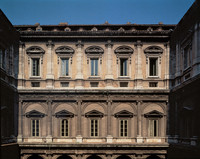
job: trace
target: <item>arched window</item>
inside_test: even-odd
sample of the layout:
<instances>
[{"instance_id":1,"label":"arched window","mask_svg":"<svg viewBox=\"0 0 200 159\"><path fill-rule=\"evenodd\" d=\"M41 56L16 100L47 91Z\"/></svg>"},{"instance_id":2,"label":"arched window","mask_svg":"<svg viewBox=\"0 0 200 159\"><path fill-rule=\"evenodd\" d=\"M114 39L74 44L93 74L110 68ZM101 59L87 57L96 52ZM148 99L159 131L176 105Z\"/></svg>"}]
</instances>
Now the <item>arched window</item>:
<instances>
[{"instance_id":1,"label":"arched window","mask_svg":"<svg viewBox=\"0 0 200 159\"><path fill-rule=\"evenodd\" d=\"M86 159L102 159L102 158L96 155L91 155L93 156L90 156Z\"/></svg>"},{"instance_id":2,"label":"arched window","mask_svg":"<svg viewBox=\"0 0 200 159\"><path fill-rule=\"evenodd\" d=\"M73 159L69 156L67 155L63 155L57 158L58 159Z\"/></svg>"},{"instance_id":3,"label":"arched window","mask_svg":"<svg viewBox=\"0 0 200 159\"><path fill-rule=\"evenodd\" d=\"M117 159L131 159L131 158L125 155L117 157Z\"/></svg>"},{"instance_id":4,"label":"arched window","mask_svg":"<svg viewBox=\"0 0 200 159\"><path fill-rule=\"evenodd\" d=\"M41 156L37 155L36 156L35 154L31 156L26 159L43 159Z\"/></svg>"}]
</instances>

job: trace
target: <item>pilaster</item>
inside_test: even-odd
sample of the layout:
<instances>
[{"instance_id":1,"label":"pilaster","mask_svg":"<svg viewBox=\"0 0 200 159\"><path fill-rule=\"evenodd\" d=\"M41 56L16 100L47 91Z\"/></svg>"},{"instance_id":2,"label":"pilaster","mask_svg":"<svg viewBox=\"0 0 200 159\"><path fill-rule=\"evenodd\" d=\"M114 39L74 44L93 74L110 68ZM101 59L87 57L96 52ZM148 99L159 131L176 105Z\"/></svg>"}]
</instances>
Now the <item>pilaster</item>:
<instances>
[{"instance_id":1,"label":"pilaster","mask_svg":"<svg viewBox=\"0 0 200 159\"><path fill-rule=\"evenodd\" d=\"M135 61L136 67L135 65L136 71L135 75L136 85L136 89L140 89L143 88L142 83L143 76L142 67L142 47L143 45L141 41L139 40L135 43L136 53L136 63Z\"/></svg>"},{"instance_id":2,"label":"pilaster","mask_svg":"<svg viewBox=\"0 0 200 159\"><path fill-rule=\"evenodd\" d=\"M18 125L18 134L17 141L18 143L23 142L23 133L22 135L23 131L23 118L22 120L23 116L23 107L22 109L23 105L23 101L21 99L19 102L19 110Z\"/></svg>"},{"instance_id":3,"label":"pilaster","mask_svg":"<svg viewBox=\"0 0 200 159\"><path fill-rule=\"evenodd\" d=\"M142 101L138 101L136 102L137 106L137 140L136 138L138 144L139 143L143 143L142 130L142 123L141 119L142 121L141 116L141 109Z\"/></svg>"},{"instance_id":4,"label":"pilaster","mask_svg":"<svg viewBox=\"0 0 200 159\"><path fill-rule=\"evenodd\" d=\"M24 67L25 59L24 61L25 56L24 51L25 53L25 44L24 43L20 41L19 46L19 66L18 81L18 88L23 88L24 84L23 85L24 73Z\"/></svg>"},{"instance_id":5,"label":"pilaster","mask_svg":"<svg viewBox=\"0 0 200 159\"><path fill-rule=\"evenodd\" d=\"M75 76L76 80L76 84L75 88L83 88L83 61L82 63L83 59L83 56L82 49L84 45L83 44L81 41L78 41L77 45L76 43L77 51L77 55L76 53L77 59L76 57L77 61L77 65L76 63L77 67L76 65L77 70L76 77Z\"/></svg>"},{"instance_id":6,"label":"pilaster","mask_svg":"<svg viewBox=\"0 0 200 159\"><path fill-rule=\"evenodd\" d=\"M53 89L53 82L54 78L53 69L53 55L52 50L54 46L54 43L50 40L49 40L46 45L47 47L47 76L46 74L47 85L46 87L51 89L52 87Z\"/></svg>"},{"instance_id":7,"label":"pilaster","mask_svg":"<svg viewBox=\"0 0 200 159\"><path fill-rule=\"evenodd\" d=\"M48 119L47 126L48 124L47 128L48 130L47 131L48 133L46 139L47 143L53 142L52 141L52 102L49 98L47 101L48 109L48 114L47 119L48 117L47 121Z\"/></svg>"},{"instance_id":8,"label":"pilaster","mask_svg":"<svg viewBox=\"0 0 200 159\"><path fill-rule=\"evenodd\" d=\"M77 133L76 140L78 143L82 143L82 134L81 127L82 129L81 122L81 113L82 115L81 109L82 101L83 100L79 99L77 101L78 110L77 123ZM79 96L76 98L81 98Z\"/></svg>"}]
</instances>

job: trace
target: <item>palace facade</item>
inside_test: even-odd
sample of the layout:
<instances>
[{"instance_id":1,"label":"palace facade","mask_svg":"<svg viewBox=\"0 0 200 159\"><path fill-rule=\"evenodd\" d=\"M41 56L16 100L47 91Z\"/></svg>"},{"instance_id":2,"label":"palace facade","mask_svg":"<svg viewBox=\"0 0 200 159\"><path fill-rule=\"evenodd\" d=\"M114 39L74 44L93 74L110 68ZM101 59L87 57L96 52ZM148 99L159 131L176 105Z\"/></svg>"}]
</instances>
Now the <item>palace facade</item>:
<instances>
[{"instance_id":1,"label":"palace facade","mask_svg":"<svg viewBox=\"0 0 200 159\"><path fill-rule=\"evenodd\" d=\"M183 17L176 27L171 37L170 65L171 79L172 79L171 84L170 102L169 117L169 143L171 148L169 152L170 156L176 156L176 158L199 158L200 154L200 123L199 119L200 109L199 99L200 95L200 1L195 1L195 2Z\"/></svg>"},{"instance_id":2,"label":"palace facade","mask_svg":"<svg viewBox=\"0 0 200 159\"><path fill-rule=\"evenodd\" d=\"M107 22L105 24L97 25L69 25L65 22L58 25L41 25L37 23L34 25L19 25L14 27L20 32L19 61L18 88L19 96L19 119L18 142L20 149L21 159L33 159L37 158L46 159L123 159L139 159L160 158L165 159L167 154L168 142L166 135L167 128L169 85L169 69L170 65L169 61L170 51L169 44L170 36L175 26L173 25L165 25L161 23L153 25L140 25L127 23L123 25L112 25Z\"/></svg>"}]
</instances>

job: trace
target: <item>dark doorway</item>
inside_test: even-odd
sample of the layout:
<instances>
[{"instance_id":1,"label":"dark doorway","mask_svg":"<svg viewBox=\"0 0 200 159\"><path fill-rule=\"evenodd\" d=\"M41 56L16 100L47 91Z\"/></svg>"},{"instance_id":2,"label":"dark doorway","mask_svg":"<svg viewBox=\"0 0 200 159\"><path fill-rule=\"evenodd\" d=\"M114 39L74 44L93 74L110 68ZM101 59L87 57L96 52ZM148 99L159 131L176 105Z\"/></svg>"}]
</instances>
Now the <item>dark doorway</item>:
<instances>
[{"instance_id":1,"label":"dark doorway","mask_svg":"<svg viewBox=\"0 0 200 159\"><path fill-rule=\"evenodd\" d=\"M125 156L120 156L116 158L118 159L132 159L130 157L123 155Z\"/></svg>"},{"instance_id":2,"label":"dark doorway","mask_svg":"<svg viewBox=\"0 0 200 159\"><path fill-rule=\"evenodd\" d=\"M63 155L57 158L58 159L73 159L71 157L66 155Z\"/></svg>"},{"instance_id":3,"label":"dark doorway","mask_svg":"<svg viewBox=\"0 0 200 159\"><path fill-rule=\"evenodd\" d=\"M146 158L147 159L159 159L161 158L155 155L152 155Z\"/></svg>"},{"instance_id":4,"label":"dark doorway","mask_svg":"<svg viewBox=\"0 0 200 159\"><path fill-rule=\"evenodd\" d=\"M36 155L31 155L33 156L28 157L28 159L44 159L40 156Z\"/></svg>"},{"instance_id":5,"label":"dark doorway","mask_svg":"<svg viewBox=\"0 0 200 159\"><path fill-rule=\"evenodd\" d=\"M101 157L94 155L91 156L86 159L103 159Z\"/></svg>"}]
</instances>

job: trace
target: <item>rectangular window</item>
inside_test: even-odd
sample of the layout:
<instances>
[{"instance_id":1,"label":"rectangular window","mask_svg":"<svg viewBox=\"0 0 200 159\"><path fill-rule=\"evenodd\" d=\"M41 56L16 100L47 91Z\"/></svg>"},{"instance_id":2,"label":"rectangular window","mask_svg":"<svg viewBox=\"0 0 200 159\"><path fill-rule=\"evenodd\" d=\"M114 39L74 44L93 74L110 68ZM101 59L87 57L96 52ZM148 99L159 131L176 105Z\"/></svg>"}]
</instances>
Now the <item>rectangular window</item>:
<instances>
[{"instance_id":1,"label":"rectangular window","mask_svg":"<svg viewBox=\"0 0 200 159\"><path fill-rule=\"evenodd\" d=\"M98 124L99 126L98 121L97 119L91 119L90 127L91 129L91 136L94 137L98 136Z\"/></svg>"},{"instance_id":2,"label":"rectangular window","mask_svg":"<svg viewBox=\"0 0 200 159\"><path fill-rule=\"evenodd\" d=\"M39 136L39 120L31 120L32 134L32 136Z\"/></svg>"},{"instance_id":3,"label":"rectangular window","mask_svg":"<svg viewBox=\"0 0 200 159\"><path fill-rule=\"evenodd\" d=\"M91 76L98 76L98 60L96 57L95 59L91 59Z\"/></svg>"},{"instance_id":4,"label":"rectangular window","mask_svg":"<svg viewBox=\"0 0 200 159\"><path fill-rule=\"evenodd\" d=\"M4 69L5 69L6 62L5 58L5 54L6 54L5 50L0 49L0 67Z\"/></svg>"},{"instance_id":5,"label":"rectangular window","mask_svg":"<svg viewBox=\"0 0 200 159\"><path fill-rule=\"evenodd\" d=\"M120 121L120 136L123 137L127 137L128 135L128 120L123 120L125 119L121 120Z\"/></svg>"},{"instance_id":6,"label":"rectangular window","mask_svg":"<svg viewBox=\"0 0 200 159\"><path fill-rule=\"evenodd\" d=\"M69 82L61 82L61 87L69 87Z\"/></svg>"},{"instance_id":7,"label":"rectangular window","mask_svg":"<svg viewBox=\"0 0 200 159\"><path fill-rule=\"evenodd\" d=\"M39 58L32 58L32 76L40 76L40 62L39 64L40 60Z\"/></svg>"},{"instance_id":8,"label":"rectangular window","mask_svg":"<svg viewBox=\"0 0 200 159\"><path fill-rule=\"evenodd\" d=\"M120 87L128 87L128 82L120 82Z\"/></svg>"},{"instance_id":9,"label":"rectangular window","mask_svg":"<svg viewBox=\"0 0 200 159\"><path fill-rule=\"evenodd\" d=\"M157 87L158 83L156 82L149 82L149 87Z\"/></svg>"},{"instance_id":10,"label":"rectangular window","mask_svg":"<svg viewBox=\"0 0 200 159\"><path fill-rule=\"evenodd\" d=\"M128 74L128 60L126 59L120 59L120 76L127 76Z\"/></svg>"},{"instance_id":11,"label":"rectangular window","mask_svg":"<svg viewBox=\"0 0 200 159\"><path fill-rule=\"evenodd\" d=\"M61 76L69 76L69 59L67 58L62 58L61 61L62 61L61 64Z\"/></svg>"},{"instance_id":12,"label":"rectangular window","mask_svg":"<svg viewBox=\"0 0 200 159\"><path fill-rule=\"evenodd\" d=\"M61 122L61 136L69 136L68 129L69 131L69 123L67 119L63 119Z\"/></svg>"},{"instance_id":13,"label":"rectangular window","mask_svg":"<svg viewBox=\"0 0 200 159\"><path fill-rule=\"evenodd\" d=\"M158 120L156 119L150 119L149 122L149 136L152 137L157 137L158 135Z\"/></svg>"},{"instance_id":14,"label":"rectangular window","mask_svg":"<svg viewBox=\"0 0 200 159\"><path fill-rule=\"evenodd\" d=\"M34 87L40 87L40 82L31 82L31 86Z\"/></svg>"},{"instance_id":15,"label":"rectangular window","mask_svg":"<svg viewBox=\"0 0 200 159\"><path fill-rule=\"evenodd\" d=\"M158 59L156 58L149 58L149 76L158 76Z\"/></svg>"},{"instance_id":16,"label":"rectangular window","mask_svg":"<svg viewBox=\"0 0 200 159\"><path fill-rule=\"evenodd\" d=\"M93 87L98 87L99 83L100 82L90 82L90 86Z\"/></svg>"}]
</instances>

